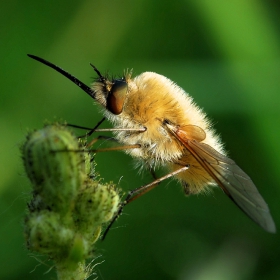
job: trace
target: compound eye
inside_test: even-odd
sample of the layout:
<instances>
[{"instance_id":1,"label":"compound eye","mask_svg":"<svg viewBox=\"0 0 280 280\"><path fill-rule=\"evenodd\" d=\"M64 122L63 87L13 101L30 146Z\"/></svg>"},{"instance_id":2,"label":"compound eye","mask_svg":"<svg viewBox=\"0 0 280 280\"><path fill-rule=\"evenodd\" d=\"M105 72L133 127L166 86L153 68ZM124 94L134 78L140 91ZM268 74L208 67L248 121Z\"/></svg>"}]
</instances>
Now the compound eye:
<instances>
[{"instance_id":1,"label":"compound eye","mask_svg":"<svg viewBox=\"0 0 280 280\"><path fill-rule=\"evenodd\" d=\"M120 114L122 112L126 95L128 87L127 82L124 80L115 80L110 92L107 98L107 109L112 113L116 115Z\"/></svg>"}]
</instances>

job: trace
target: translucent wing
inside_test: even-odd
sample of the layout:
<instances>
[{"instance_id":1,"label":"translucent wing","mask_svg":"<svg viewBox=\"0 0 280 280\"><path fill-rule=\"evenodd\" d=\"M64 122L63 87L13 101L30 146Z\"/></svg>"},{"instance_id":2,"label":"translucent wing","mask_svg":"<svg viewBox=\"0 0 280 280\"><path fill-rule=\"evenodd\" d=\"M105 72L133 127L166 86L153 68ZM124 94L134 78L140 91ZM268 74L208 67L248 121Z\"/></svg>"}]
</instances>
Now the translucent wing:
<instances>
[{"instance_id":1,"label":"translucent wing","mask_svg":"<svg viewBox=\"0 0 280 280\"><path fill-rule=\"evenodd\" d=\"M234 202L239 207L253 220L267 231L273 233L277 231L273 220L270 214L268 206L258 191L256 187L248 175L239 167L238 167L234 161L221 154L207 144L201 143L193 139L189 140L186 133L182 130L171 125L167 125L174 135L196 159L201 165L224 191Z\"/></svg>"}]
</instances>

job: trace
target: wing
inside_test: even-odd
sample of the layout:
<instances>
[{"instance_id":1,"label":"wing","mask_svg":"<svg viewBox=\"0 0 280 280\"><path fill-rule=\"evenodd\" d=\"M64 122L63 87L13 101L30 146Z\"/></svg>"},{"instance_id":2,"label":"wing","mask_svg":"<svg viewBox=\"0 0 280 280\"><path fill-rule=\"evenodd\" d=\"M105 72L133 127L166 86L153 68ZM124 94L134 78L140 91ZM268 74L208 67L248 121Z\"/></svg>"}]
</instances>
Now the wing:
<instances>
[{"instance_id":1,"label":"wing","mask_svg":"<svg viewBox=\"0 0 280 280\"><path fill-rule=\"evenodd\" d=\"M248 175L239 167L238 167L234 161L221 154L207 144L201 143L193 139L187 139L187 134L182 130L171 125L167 125L169 129L172 133L181 143L196 159L201 165L211 176L216 182L241 210L242 210L253 220L267 231L272 233L276 232L276 228L266 203L258 191L256 187Z\"/></svg>"}]
</instances>

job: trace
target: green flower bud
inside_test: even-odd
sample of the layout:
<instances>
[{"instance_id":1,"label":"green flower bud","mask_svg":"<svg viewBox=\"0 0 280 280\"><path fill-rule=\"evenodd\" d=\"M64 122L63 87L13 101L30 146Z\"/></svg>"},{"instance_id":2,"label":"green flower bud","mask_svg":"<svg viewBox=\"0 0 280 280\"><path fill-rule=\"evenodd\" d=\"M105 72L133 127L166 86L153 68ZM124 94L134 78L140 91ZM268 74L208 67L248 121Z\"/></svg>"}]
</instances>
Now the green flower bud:
<instances>
[{"instance_id":1,"label":"green flower bud","mask_svg":"<svg viewBox=\"0 0 280 280\"><path fill-rule=\"evenodd\" d=\"M82 149L77 139L67 130L63 127L59 126L48 126L40 130L34 132L29 135L22 149L25 168L28 175L33 185L34 195L40 195L42 202L41 206L56 211L62 211L67 212L73 203L76 195L80 187L90 171L90 159L89 154L77 151ZM36 206L41 207L40 204Z\"/></svg>"},{"instance_id":2,"label":"green flower bud","mask_svg":"<svg viewBox=\"0 0 280 280\"><path fill-rule=\"evenodd\" d=\"M75 218L77 226L82 232L89 233L93 234L98 226L111 220L114 215L117 211L120 200L118 193L117 193L113 184L102 184L96 181L89 180L86 184L85 188L81 190L78 196L75 207L75 211L76 213Z\"/></svg>"},{"instance_id":3,"label":"green flower bud","mask_svg":"<svg viewBox=\"0 0 280 280\"><path fill-rule=\"evenodd\" d=\"M39 212L29 214L25 223L25 233L26 237L27 245L30 250L35 251L41 253L47 254L51 257L57 259L62 255L66 256L69 254L74 238L74 233L71 229L64 226L60 215L54 212L50 212L46 210Z\"/></svg>"}]
</instances>

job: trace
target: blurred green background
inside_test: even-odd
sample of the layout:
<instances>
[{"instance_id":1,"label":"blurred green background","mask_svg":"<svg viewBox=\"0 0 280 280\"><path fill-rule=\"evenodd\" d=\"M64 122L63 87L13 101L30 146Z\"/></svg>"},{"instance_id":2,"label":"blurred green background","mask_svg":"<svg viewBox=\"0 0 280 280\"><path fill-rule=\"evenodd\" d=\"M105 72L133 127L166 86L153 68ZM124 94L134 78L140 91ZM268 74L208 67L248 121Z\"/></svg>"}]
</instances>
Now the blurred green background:
<instances>
[{"instance_id":1,"label":"blurred green background","mask_svg":"<svg viewBox=\"0 0 280 280\"><path fill-rule=\"evenodd\" d=\"M280 48L279 23L280 1L239 0L229 1L215 0L143 1L44 1L27 0L23 1L0 1L1 40L0 47L1 52L0 139L1 154L0 187L0 279L55 279L54 269L49 272L50 264L45 258L32 254L25 249L23 234L23 218L30 191L30 185L23 170L19 149L28 129L41 128L45 120L62 119L74 124L93 127L101 117L92 99L58 73L27 57L27 53L38 55L59 65L89 85L95 75L88 63L93 63L103 72L122 74L124 69L133 67L135 76L144 71L154 71L169 77L191 94L199 106L203 107L214 123L233 159L251 176L269 205L276 224L279 229L280 155L279 139L280 101ZM163 183L153 191L126 207L123 215L118 220L104 242L97 244L95 263L104 262L96 266L97 279L189 279L195 280L218 279L280 279L280 245L279 234L266 233L249 219L218 189L209 195L194 196L186 198L178 185L172 180ZM113 180L125 191L149 183L152 179L149 173L141 175L133 168L132 159L122 153L115 152L97 155L98 170L106 180Z\"/></svg>"}]
</instances>

